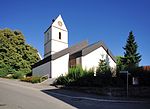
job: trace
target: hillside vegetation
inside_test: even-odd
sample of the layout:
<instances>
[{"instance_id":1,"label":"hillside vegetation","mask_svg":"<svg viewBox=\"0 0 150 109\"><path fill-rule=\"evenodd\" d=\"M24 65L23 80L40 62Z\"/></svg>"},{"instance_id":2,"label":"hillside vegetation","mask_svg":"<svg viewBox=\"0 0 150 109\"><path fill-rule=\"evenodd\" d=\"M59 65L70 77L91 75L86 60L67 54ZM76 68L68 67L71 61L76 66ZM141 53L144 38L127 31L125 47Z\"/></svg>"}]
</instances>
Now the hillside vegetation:
<instances>
[{"instance_id":1,"label":"hillside vegetation","mask_svg":"<svg viewBox=\"0 0 150 109\"><path fill-rule=\"evenodd\" d=\"M1 30L0 31L0 77L5 77L9 74L10 74L15 78L19 78L30 73L31 73L31 65L32 65L38 61L40 59L38 53L36 49L31 46L27 44L26 44L24 36L20 31L15 31L8 29L3 29Z\"/></svg>"}]
</instances>

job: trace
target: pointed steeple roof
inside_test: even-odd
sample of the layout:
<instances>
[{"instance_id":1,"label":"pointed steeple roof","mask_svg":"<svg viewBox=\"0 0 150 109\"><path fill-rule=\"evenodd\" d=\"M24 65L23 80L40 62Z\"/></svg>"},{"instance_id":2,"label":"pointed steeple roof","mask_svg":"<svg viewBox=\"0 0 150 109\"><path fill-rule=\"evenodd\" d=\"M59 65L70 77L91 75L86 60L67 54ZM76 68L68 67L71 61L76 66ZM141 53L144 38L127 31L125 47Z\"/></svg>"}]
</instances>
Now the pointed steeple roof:
<instances>
[{"instance_id":1,"label":"pointed steeple roof","mask_svg":"<svg viewBox=\"0 0 150 109\"><path fill-rule=\"evenodd\" d=\"M57 27L66 31L67 31L67 29L61 15L60 14L52 24L52 26Z\"/></svg>"},{"instance_id":2,"label":"pointed steeple roof","mask_svg":"<svg viewBox=\"0 0 150 109\"><path fill-rule=\"evenodd\" d=\"M50 27L51 29L52 25L54 27L61 29L65 31L68 31L64 22L61 15L60 14L57 18L52 20L52 24L50 26L44 33L48 31Z\"/></svg>"}]
</instances>

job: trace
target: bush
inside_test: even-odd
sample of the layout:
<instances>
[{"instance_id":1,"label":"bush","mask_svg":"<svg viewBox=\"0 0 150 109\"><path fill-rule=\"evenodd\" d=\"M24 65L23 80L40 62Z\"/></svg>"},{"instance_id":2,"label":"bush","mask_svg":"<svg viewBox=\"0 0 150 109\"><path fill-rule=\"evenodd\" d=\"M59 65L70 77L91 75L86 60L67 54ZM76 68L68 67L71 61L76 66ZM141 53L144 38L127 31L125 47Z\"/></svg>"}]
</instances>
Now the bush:
<instances>
[{"instance_id":1,"label":"bush","mask_svg":"<svg viewBox=\"0 0 150 109\"><path fill-rule=\"evenodd\" d=\"M11 74L15 72L14 68L13 70L12 67L9 66L4 63L5 62L0 61L0 77L5 77L9 74Z\"/></svg>"},{"instance_id":2,"label":"bush","mask_svg":"<svg viewBox=\"0 0 150 109\"><path fill-rule=\"evenodd\" d=\"M15 79L20 79L24 77L24 74L22 72L18 71L14 73L12 77Z\"/></svg>"},{"instance_id":3,"label":"bush","mask_svg":"<svg viewBox=\"0 0 150 109\"><path fill-rule=\"evenodd\" d=\"M107 62L105 61L107 60L100 60L99 64L96 70L96 74L97 76L102 75L103 75L103 74L108 76L112 76L110 67L109 66Z\"/></svg>"},{"instance_id":4,"label":"bush","mask_svg":"<svg viewBox=\"0 0 150 109\"><path fill-rule=\"evenodd\" d=\"M31 82L32 83L40 83L41 81L40 77L32 77Z\"/></svg>"},{"instance_id":5,"label":"bush","mask_svg":"<svg viewBox=\"0 0 150 109\"><path fill-rule=\"evenodd\" d=\"M0 77L5 77L9 74L0 70Z\"/></svg>"},{"instance_id":6,"label":"bush","mask_svg":"<svg viewBox=\"0 0 150 109\"><path fill-rule=\"evenodd\" d=\"M28 77L20 79L21 81L33 83L40 83L41 81L40 77Z\"/></svg>"},{"instance_id":7,"label":"bush","mask_svg":"<svg viewBox=\"0 0 150 109\"><path fill-rule=\"evenodd\" d=\"M83 77L89 77L94 76L94 68L90 68L92 69L86 70L87 69L83 70L82 78Z\"/></svg>"},{"instance_id":8,"label":"bush","mask_svg":"<svg viewBox=\"0 0 150 109\"><path fill-rule=\"evenodd\" d=\"M53 84L56 85L66 85L70 82L69 81L68 77L62 75L60 76L55 80Z\"/></svg>"},{"instance_id":9,"label":"bush","mask_svg":"<svg viewBox=\"0 0 150 109\"><path fill-rule=\"evenodd\" d=\"M48 76L42 76L41 78L41 82L47 80L48 78Z\"/></svg>"},{"instance_id":10,"label":"bush","mask_svg":"<svg viewBox=\"0 0 150 109\"><path fill-rule=\"evenodd\" d=\"M25 75L30 75L31 73L31 69L27 68L22 69L18 70L23 73Z\"/></svg>"},{"instance_id":11,"label":"bush","mask_svg":"<svg viewBox=\"0 0 150 109\"><path fill-rule=\"evenodd\" d=\"M83 74L83 70L81 66L78 66L70 68L68 74L67 73L66 77L69 78L70 81L74 81L79 79Z\"/></svg>"},{"instance_id":12,"label":"bush","mask_svg":"<svg viewBox=\"0 0 150 109\"><path fill-rule=\"evenodd\" d=\"M28 77L24 78L22 78L19 80L26 82L31 82L32 77Z\"/></svg>"},{"instance_id":13,"label":"bush","mask_svg":"<svg viewBox=\"0 0 150 109\"><path fill-rule=\"evenodd\" d=\"M73 86L84 86L88 84L92 84L88 81L91 81L94 76L94 70L92 69L88 70L90 71L84 70L83 70L81 66L75 66L77 67L70 68L68 74L67 74L64 76L62 75L57 78L54 83L54 85L58 85Z\"/></svg>"}]
</instances>

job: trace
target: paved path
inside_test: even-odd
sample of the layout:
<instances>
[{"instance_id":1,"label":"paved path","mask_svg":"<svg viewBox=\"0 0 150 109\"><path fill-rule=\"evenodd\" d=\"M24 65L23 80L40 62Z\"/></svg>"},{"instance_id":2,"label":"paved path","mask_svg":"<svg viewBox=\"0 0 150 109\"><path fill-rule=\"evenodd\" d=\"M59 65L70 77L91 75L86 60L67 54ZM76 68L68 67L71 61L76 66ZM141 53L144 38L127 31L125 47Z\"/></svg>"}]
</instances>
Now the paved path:
<instances>
[{"instance_id":1,"label":"paved path","mask_svg":"<svg viewBox=\"0 0 150 109\"><path fill-rule=\"evenodd\" d=\"M65 90L61 90L51 86L48 86L40 84L33 84L22 82L20 82L16 80L12 80L2 79L0 77L0 109L73 109L75 108L84 109L130 109L136 108L137 109L150 109L150 104L148 101L129 99L118 99L110 97L102 97L94 95L90 95L88 94L70 91Z\"/></svg>"}]
</instances>

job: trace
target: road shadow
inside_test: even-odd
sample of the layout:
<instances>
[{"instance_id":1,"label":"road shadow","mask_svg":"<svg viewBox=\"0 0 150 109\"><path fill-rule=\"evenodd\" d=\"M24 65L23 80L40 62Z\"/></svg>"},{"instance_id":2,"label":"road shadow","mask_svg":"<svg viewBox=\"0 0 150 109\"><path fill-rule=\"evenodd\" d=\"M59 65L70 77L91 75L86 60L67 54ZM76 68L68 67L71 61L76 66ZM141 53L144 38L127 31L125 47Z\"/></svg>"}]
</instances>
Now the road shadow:
<instances>
[{"instance_id":1,"label":"road shadow","mask_svg":"<svg viewBox=\"0 0 150 109\"><path fill-rule=\"evenodd\" d=\"M135 107L133 108L137 107L135 108L139 109L143 108L144 109L149 109L150 105L149 103L141 103L135 102L135 103L119 102L108 102L104 100L113 100L111 99L116 100L114 99L118 100L120 98L113 97L115 98L106 96L100 96L93 94L84 93L71 90L70 92L70 90L60 89L48 89L46 90L40 90L44 93L48 95L58 99L59 100L60 100L76 108L81 109L118 109L116 108L121 109L127 109L127 108L129 109ZM102 99L102 101L92 100L83 99L85 98L83 97L88 98ZM123 98L121 98L122 100L123 100ZM126 99L124 99L124 100L128 100Z\"/></svg>"},{"instance_id":2,"label":"road shadow","mask_svg":"<svg viewBox=\"0 0 150 109\"><path fill-rule=\"evenodd\" d=\"M94 106L94 109L98 109L100 108L98 104L97 106L98 101L92 101L84 99L78 98L79 96L82 97L90 97L95 96L96 98L96 95L94 95L83 93L78 92L74 91L72 91L61 89L50 89L46 90L41 90L42 92L49 95L62 101L76 108L81 109L93 109ZM100 102L99 104L101 104Z\"/></svg>"}]
</instances>

